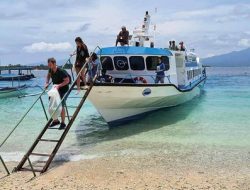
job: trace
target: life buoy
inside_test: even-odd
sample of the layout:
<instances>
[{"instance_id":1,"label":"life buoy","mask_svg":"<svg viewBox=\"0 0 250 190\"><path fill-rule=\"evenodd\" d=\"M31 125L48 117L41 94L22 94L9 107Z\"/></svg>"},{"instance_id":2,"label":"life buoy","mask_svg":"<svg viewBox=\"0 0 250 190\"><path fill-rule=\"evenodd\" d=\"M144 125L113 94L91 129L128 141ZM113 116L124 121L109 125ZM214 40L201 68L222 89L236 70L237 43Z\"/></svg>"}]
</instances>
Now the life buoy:
<instances>
[{"instance_id":1,"label":"life buoy","mask_svg":"<svg viewBox=\"0 0 250 190\"><path fill-rule=\"evenodd\" d=\"M147 84L146 78L145 80L143 77L135 77L134 80L136 83L140 82L144 84Z\"/></svg>"}]
</instances>

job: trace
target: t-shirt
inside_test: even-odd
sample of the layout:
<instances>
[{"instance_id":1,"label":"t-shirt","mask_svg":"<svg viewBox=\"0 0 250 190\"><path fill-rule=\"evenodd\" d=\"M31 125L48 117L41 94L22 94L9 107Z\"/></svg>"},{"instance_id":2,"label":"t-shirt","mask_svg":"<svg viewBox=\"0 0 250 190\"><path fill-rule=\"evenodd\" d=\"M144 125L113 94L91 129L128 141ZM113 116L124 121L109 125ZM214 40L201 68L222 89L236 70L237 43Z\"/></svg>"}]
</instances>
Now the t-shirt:
<instances>
[{"instance_id":1,"label":"t-shirt","mask_svg":"<svg viewBox=\"0 0 250 190\"><path fill-rule=\"evenodd\" d=\"M164 77L165 75L165 71L164 73L165 69L165 64L163 63L159 63L161 64L156 66L160 68L159 69L158 68L156 72L157 74L156 75L160 77Z\"/></svg>"},{"instance_id":2,"label":"t-shirt","mask_svg":"<svg viewBox=\"0 0 250 190\"><path fill-rule=\"evenodd\" d=\"M67 73L63 69L59 68L58 67L55 73L50 69L49 68L49 73L50 73L53 84L61 84L64 80L67 76L68 77ZM68 83L67 85L64 86L59 88L59 90L58 90L60 94L62 93L66 93L68 91L69 87Z\"/></svg>"},{"instance_id":3,"label":"t-shirt","mask_svg":"<svg viewBox=\"0 0 250 190\"><path fill-rule=\"evenodd\" d=\"M120 31L119 36L120 38L121 36L123 40L127 43L128 43L129 33L127 30L125 31Z\"/></svg>"},{"instance_id":4,"label":"t-shirt","mask_svg":"<svg viewBox=\"0 0 250 190\"><path fill-rule=\"evenodd\" d=\"M83 66L83 64L84 64L87 57L89 57L89 53L87 47L80 47L82 48L77 48L76 61L77 64L78 62L79 66Z\"/></svg>"}]
</instances>

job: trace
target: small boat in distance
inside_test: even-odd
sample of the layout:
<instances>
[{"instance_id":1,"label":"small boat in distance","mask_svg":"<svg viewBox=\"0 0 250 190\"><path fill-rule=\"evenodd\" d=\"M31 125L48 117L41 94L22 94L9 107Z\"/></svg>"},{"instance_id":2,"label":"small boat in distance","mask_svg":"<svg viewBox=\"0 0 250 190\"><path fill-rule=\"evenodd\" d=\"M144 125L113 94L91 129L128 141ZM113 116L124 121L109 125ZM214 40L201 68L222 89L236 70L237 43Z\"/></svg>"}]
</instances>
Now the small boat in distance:
<instances>
[{"instance_id":1,"label":"small boat in distance","mask_svg":"<svg viewBox=\"0 0 250 190\"><path fill-rule=\"evenodd\" d=\"M31 70L33 70L33 67L25 66L1 66L0 69L0 81L22 81L29 80L35 77L33 73L31 73ZM17 71L15 73L11 72L13 71ZM23 71L26 71L26 73L25 75Z\"/></svg>"},{"instance_id":2,"label":"small boat in distance","mask_svg":"<svg viewBox=\"0 0 250 190\"><path fill-rule=\"evenodd\" d=\"M146 13L142 27L135 30L130 38L128 46L110 47L101 48L97 53L100 57L102 65L102 75L94 85L88 97L108 124L112 127L123 124L127 122L140 117L150 112L160 109L175 106L186 102L199 95L206 79L205 69L203 67L194 51L188 51L183 48L179 48L171 43L171 47L156 48L154 42L154 35L149 34L150 22L150 17L147 11ZM165 66L163 83L158 84L156 77L156 73L159 69L159 57Z\"/></svg>"},{"instance_id":3,"label":"small boat in distance","mask_svg":"<svg viewBox=\"0 0 250 190\"><path fill-rule=\"evenodd\" d=\"M15 97L21 96L26 94L25 92L28 87L29 86L22 82L25 81L26 81L36 77L31 73L31 71L33 68L34 67L20 66L1 66L0 69L0 98L4 98ZM26 75L25 73L24 75L23 71L27 71Z\"/></svg>"}]
</instances>

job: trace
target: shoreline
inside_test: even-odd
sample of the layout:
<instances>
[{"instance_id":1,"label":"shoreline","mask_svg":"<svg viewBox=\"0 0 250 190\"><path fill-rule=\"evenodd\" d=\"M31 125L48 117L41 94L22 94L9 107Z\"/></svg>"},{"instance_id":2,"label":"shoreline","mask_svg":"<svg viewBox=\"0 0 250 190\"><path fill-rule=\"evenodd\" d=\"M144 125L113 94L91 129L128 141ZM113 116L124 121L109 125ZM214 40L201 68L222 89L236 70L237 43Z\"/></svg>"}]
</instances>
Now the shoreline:
<instances>
[{"instance_id":1,"label":"shoreline","mask_svg":"<svg viewBox=\"0 0 250 190\"><path fill-rule=\"evenodd\" d=\"M171 154L161 152L140 156L136 155L110 156L97 158L87 159L79 161L59 162L54 162L53 166L45 173L31 180L33 176L32 172L18 172L3 178L3 168L1 169L0 178L0 186L4 189L92 189L104 190L129 189L206 189L250 189L250 177L249 152L245 152L241 155L237 155L237 151L219 152L216 150L212 152L202 150L192 156L191 152L180 155L171 151ZM15 162L8 162L7 166L15 166Z\"/></svg>"}]
</instances>

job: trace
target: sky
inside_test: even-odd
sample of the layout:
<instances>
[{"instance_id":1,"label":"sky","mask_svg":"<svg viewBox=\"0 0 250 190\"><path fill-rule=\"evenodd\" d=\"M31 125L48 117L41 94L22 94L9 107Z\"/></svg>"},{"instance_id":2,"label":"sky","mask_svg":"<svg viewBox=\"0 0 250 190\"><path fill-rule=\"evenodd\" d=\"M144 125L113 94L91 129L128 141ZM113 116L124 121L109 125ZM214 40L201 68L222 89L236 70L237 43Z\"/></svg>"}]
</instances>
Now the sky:
<instances>
[{"instance_id":1,"label":"sky","mask_svg":"<svg viewBox=\"0 0 250 190\"><path fill-rule=\"evenodd\" d=\"M101 47L114 46L117 35L123 25L125 25L132 35L134 27L141 26L146 10L151 16L151 22L156 25L156 36L155 43L157 47L168 47L168 40L183 41L188 49L194 48L199 56L203 58L240 50L250 47L250 0L244 0L151 0L52 0L0 0L0 65L16 64L45 63L48 57L54 57L58 60L67 59L75 48L74 37L81 36L91 52L97 45Z\"/></svg>"}]
</instances>

